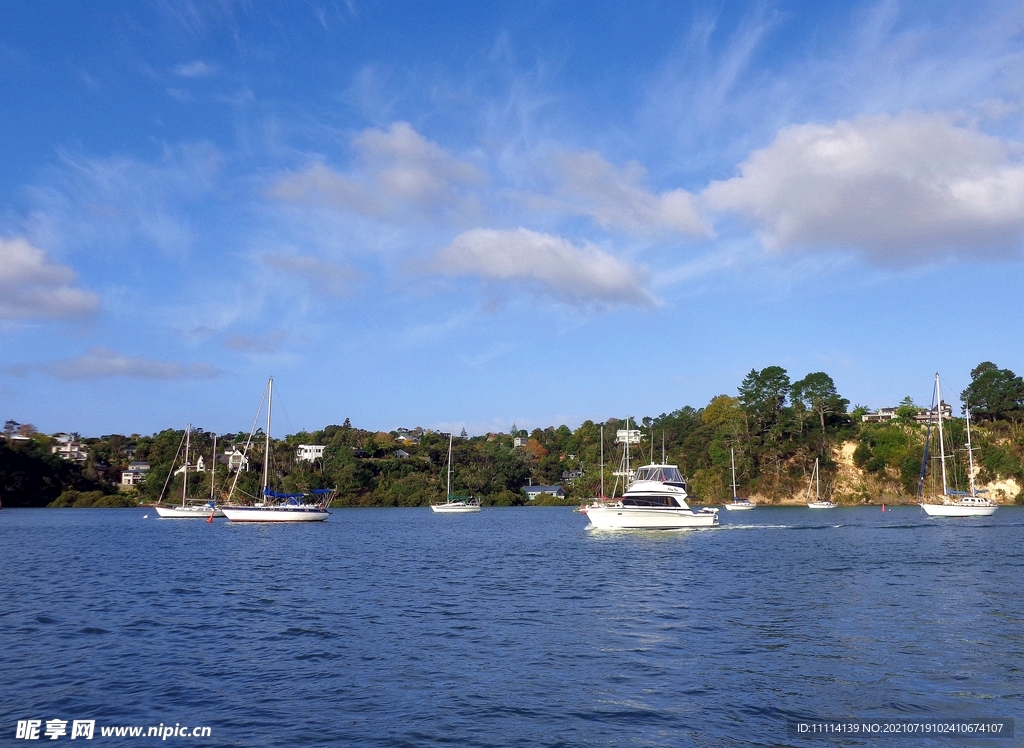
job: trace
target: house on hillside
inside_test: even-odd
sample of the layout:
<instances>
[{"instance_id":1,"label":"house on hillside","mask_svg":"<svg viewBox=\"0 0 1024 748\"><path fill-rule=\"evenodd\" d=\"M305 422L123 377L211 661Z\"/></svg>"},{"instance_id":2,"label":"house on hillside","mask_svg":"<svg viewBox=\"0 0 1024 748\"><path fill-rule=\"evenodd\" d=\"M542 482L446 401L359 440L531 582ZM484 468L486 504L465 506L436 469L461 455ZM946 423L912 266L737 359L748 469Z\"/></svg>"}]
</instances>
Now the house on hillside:
<instances>
[{"instance_id":1,"label":"house on hillside","mask_svg":"<svg viewBox=\"0 0 1024 748\"><path fill-rule=\"evenodd\" d=\"M121 486L138 486L145 483L146 476L151 467L149 462L141 461L132 461L126 470L121 472Z\"/></svg>"},{"instance_id":2,"label":"house on hillside","mask_svg":"<svg viewBox=\"0 0 1024 748\"><path fill-rule=\"evenodd\" d=\"M84 462L88 460L88 452L87 448L71 435L61 434L56 437L58 443L51 447L51 453L55 454L63 459L75 462Z\"/></svg>"},{"instance_id":3,"label":"house on hillside","mask_svg":"<svg viewBox=\"0 0 1024 748\"><path fill-rule=\"evenodd\" d=\"M325 445L317 445L299 444L297 450L297 461L314 461L318 459L322 459L325 448Z\"/></svg>"},{"instance_id":4,"label":"house on hillside","mask_svg":"<svg viewBox=\"0 0 1024 748\"><path fill-rule=\"evenodd\" d=\"M862 422L867 423L876 423L892 421L897 417L897 407L887 407L878 409L875 413L867 413L862 415ZM915 423L924 424L936 421L939 412L939 408L918 408L914 418ZM952 418L953 413L951 405L943 401L941 404L941 412L944 420Z\"/></svg>"},{"instance_id":5,"label":"house on hillside","mask_svg":"<svg viewBox=\"0 0 1024 748\"><path fill-rule=\"evenodd\" d=\"M205 464L203 456L200 455L195 463L187 466L190 473L191 472L205 472ZM175 471L175 475L183 474L185 472L186 466L182 465Z\"/></svg>"},{"instance_id":6,"label":"house on hillside","mask_svg":"<svg viewBox=\"0 0 1024 748\"><path fill-rule=\"evenodd\" d=\"M223 457L226 458L226 464L230 473L241 471L248 471L249 467L249 462L247 457L243 452L236 447L232 447L224 453Z\"/></svg>"},{"instance_id":7,"label":"house on hillside","mask_svg":"<svg viewBox=\"0 0 1024 748\"><path fill-rule=\"evenodd\" d=\"M525 493L529 501L534 501L540 494L544 493L549 494L559 499L565 499L565 492L561 486L552 486L531 485L527 486L523 486L521 490Z\"/></svg>"}]
</instances>

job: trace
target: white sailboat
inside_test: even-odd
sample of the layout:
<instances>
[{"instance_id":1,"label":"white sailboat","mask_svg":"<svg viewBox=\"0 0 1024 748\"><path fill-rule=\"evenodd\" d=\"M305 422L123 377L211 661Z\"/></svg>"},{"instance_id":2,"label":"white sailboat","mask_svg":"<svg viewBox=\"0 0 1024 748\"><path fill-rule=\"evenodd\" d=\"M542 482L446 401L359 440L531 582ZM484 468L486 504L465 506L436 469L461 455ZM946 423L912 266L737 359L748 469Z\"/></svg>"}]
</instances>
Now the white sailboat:
<instances>
[{"instance_id":1,"label":"white sailboat","mask_svg":"<svg viewBox=\"0 0 1024 748\"><path fill-rule=\"evenodd\" d=\"M730 449L731 459L732 483L733 501L724 505L727 510L736 511L751 510L757 506L747 498L739 498L737 495L736 474L734 452L733 448Z\"/></svg>"},{"instance_id":2,"label":"white sailboat","mask_svg":"<svg viewBox=\"0 0 1024 748\"><path fill-rule=\"evenodd\" d=\"M202 504L188 498L188 479L191 424L188 424L172 465L157 503L154 508L160 518L197 518L224 517L222 510L216 506L213 491L213 478L211 474L211 495L209 501ZM182 499L180 506L163 505L164 496L171 479L175 473L174 466L184 444L185 451L182 472L183 476ZM212 464L215 465L216 449L216 439L214 435L214 460Z\"/></svg>"},{"instance_id":3,"label":"white sailboat","mask_svg":"<svg viewBox=\"0 0 1024 748\"><path fill-rule=\"evenodd\" d=\"M480 512L479 500L471 496L457 496L452 494L452 456L453 436L450 432L448 456L447 477L447 493L445 503L431 504L431 510L436 513L463 513Z\"/></svg>"},{"instance_id":4,"label":"white sailboat","mask_svg":"<svg viewBox=\"0 0 1024 748\"><path fill-rule=\"evenodd\" d=\"M604 476L605 472L604 451L604 425L600 424L600 461L599 465L600 475L600 492L598 497L586 500L578 507L573 510L574 512L586 514L590 505L597 505L607 500L605 493L605 485Z\"/></svg>"},{"instance_id":5,"label":"white sailboat","mask_svg":"<svg viewBox=\"0 0 1024 748\"><path fill-rule=\"evenodd\" d=\"M270 377L265 394L267 404L267 412L264 459L261 496L252 504L231 504L230 500L235 490L241 470L236 474L229 497L229 503L222 507L224 514L231 522L304 522L325 520L330 515L326 508L333 495L332 489L322 489L311 491L318 501L307 503L305 494L299 493L295 494L279 493L269 487L271 440L271 423L273 388L273 378ZM247 452L255 429L255 422L245 449ZM258 409L256 420L260 417Z\"/></svg>"},{"instance_id":6,"label":"white sailboat","mask_svg":"<svg viewBox=\"0 0 1024 748\"><path fill-rule=\"evenodd\" d=\"M807 495L808 502L807 503L808 508L815 509L826 509L835 508L837 505L828 499L822 499L820 495L819 462L818 458L816 458L811 478L809 484ZM812 486L815 491L815 498L812 502L810 499L810 493Z\"/></svg>"},{"instance_id":7,"label":"white sailboat","mask_svg":"<svg viewBox=\"0 0 1024 748\"><path fill-rule=\"evenodd\" d=\"M979 495L975 483L972 448L970 440L970 410L966 408L967 430L967 442L966 449L969 460L970 492L957 491L949 488L947 479L946 458L943 431L941 388L938 372L935 376L935 400L937 404L941 471L943 488L941 497L930 497L933 501L922 500L921 506L928 516L939 517L972 517L989 516L994 513L998 505L987 498ZM928 455L926 446L919 493L923 495L923 489Z\"/></svg>"}]
</instances>

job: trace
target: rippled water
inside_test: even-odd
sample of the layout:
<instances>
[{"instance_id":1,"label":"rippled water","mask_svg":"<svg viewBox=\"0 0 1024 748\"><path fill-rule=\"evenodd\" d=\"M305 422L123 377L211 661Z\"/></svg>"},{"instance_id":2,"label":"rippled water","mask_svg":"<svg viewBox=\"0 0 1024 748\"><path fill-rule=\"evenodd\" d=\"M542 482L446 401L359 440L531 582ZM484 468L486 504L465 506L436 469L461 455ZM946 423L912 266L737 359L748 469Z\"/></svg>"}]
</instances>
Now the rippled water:
<instances>
[{"instance_id":1,"label":"rippled water","mask_svg":"<svg viewBox=\"0 0 1024 748\"><path fill-rule=\"evenodd\" d=\"M1024 510L1006 507L987 520L928 520L918 508L812 510L787 508L725 513L718 529L693 532L593 533L584 517L563 508L486 509L475 515L435 515L424 509L336 510L326 523L273 526L143 518L144 510L5 510L0 513L0 745L13 738L17 719L96 719L98 725L208 724L213 738L175 741L199 745L293 745L666 746L787 745L787 721L798 718L1015 717L1024 732ZM1023 745L1019 738L978 742L985 745Z\"/></svg>"}]
</instances>

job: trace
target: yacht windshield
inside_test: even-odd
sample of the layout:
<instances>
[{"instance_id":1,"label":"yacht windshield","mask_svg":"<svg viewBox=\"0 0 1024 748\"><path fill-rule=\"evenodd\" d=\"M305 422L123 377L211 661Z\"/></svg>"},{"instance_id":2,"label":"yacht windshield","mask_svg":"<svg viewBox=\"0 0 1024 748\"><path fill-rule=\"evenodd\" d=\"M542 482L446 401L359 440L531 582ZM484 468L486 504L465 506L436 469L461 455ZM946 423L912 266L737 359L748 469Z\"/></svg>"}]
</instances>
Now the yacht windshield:
<instances>
[{"instance_id":1,"label":"yacht windshield","mask_svg":"<svg viewBox=\"0 0 1024 748\"><path fill-rule=\"evenodd\" d=\"M639 481L644 480L663 482L671 482L682 483L683 479L677 467L675 466L649 466L638 469L635 480Z\"/></svg>"}]
</instances>

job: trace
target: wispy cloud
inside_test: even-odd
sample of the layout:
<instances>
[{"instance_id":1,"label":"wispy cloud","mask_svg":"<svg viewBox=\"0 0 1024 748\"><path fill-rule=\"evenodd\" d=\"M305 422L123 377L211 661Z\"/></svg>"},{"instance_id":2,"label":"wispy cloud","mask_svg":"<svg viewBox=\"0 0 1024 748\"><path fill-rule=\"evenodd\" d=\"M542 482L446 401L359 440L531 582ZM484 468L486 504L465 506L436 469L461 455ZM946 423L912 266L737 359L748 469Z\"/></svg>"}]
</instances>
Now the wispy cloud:
<instances>
[{"instance_id":1,"label":"wispy cloud","mask_svg":"<svg viewBox=\"0 0 1024 748\"><path fill-rule=\"evenodd\" d=\"M120 157L90 158L67 152L62 153L60 168L51 169L47 182L27 190L36 206L24 224L28 237L44 237L51 246L67 246L79 251L110 253L125 249L137 254L141 248L155 247L168 256L186 256L201 232L194 225L194 207L200 199L209 197L218 181L223 164L221 152L208 144L189 144L163 150L153 162Z\"/></svg>"},{"instance_id":2,"label":"wispy cloud","mask_svg":"<svg viewBox=\"0 0 1024 748\"><path fill-rule=\"evenodd\" d=\"M319 162L282 177L270 190L271 197L284 201L320 205L381 219L409 218L415 215L422 217L465 210L472 206L463 193L463 188L482 182L485 177L475 166L458 158L435 143L426 139L405 122L395 122L388 130L367 129L353 139L352 146L361 159L359 165L349 173L339 172Z\"/></svg>"},{"instance_id":3,"label":"wispy cloud","mask_svg":"<svg viewBox=\"0 0 1024 748\"><path fill-rule=\"evenodd\" d=\"M46 364L34 365L21 364L4 367L4 372L18 376L24 376L34 372L41 372L61 380L86 380L115 377L154 380L208 379L220 376L224 373L210 364L202 362L178 363L128 356L98 345L84 355L74 358L58 360Z\"/></svg>"},{"instance_id":4,"label":"wispy cloud","mask_svg":"<svg viewBox=\"0 0 1024 748\"><path fill-rule=\"evenodd\" d=\"M646 272L640 267L623 261L590 244L579 247L560 237L520 228L513 230L474 229L460 234L447 246L438 251L431 264L433 270L443 275L454 276L474 276L488 281L523 284L537 288L551 298L573 304L606 307L622 305L649 306L657 303L646 287Z\"/></svg>"},{"instance_id":5,"label":"wispy cloud","mask_svg":"<svg viewBox=\"0 0 1024 748\"><path fill-rule=\"evenodd\" d=\"M214 67L200 60L195 60L190 62L181 64L177 66L173 69L174 74L180 77L189 78L197 78L211 76L215 71Z\"/></svg>"},{"instance_id":6,"label":"wispy cloud","mask_svg":"<svg viewBox=\"0 0 1024 748\"><path fill-rule=\"evenodd\" d=\"M73 269L50 260L42 250L35 247L23 238L7 239L0 237L0 320L46 320L71 319L92 315L99 309L100 301L97 295L74 285L77 277Z\"/></svg>"},{"instance_id":7,"label":"wispy cloud","mask_svg":"<svg viewBox=\"0 0 1024 748\"><path fill-rule=\"evenodd\" d=\"M295 254L296 255L271 255L263 257L263 262L269 267L282 271L307 283L313 290L333 296L345 296L350 294L353 286L362 275L350 266L341 265L311 256Z\"/></svg>"},{"instance_id":8,"label":"wispy cloud","mask_svg":"<svg viewBox=\"0 0 1024 748\"><path fill-rule=\"evenodd\" d=\"M1019 254L1024 232L1024 167L1013 144L958 124L949 115L906 113L899 116L868 116L829 125L796 125L781 129L771 146L753 153L740 167L739 177L711 183L702 195L713 209L739 212L757 226L768 248L839 248L860 250L880 264L905 264L938 259L949 255L1006 257Z\"/></svg>"}]
</instances>

